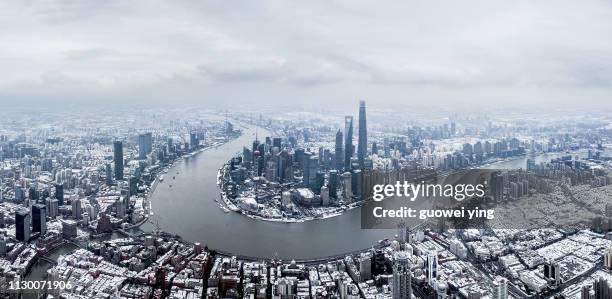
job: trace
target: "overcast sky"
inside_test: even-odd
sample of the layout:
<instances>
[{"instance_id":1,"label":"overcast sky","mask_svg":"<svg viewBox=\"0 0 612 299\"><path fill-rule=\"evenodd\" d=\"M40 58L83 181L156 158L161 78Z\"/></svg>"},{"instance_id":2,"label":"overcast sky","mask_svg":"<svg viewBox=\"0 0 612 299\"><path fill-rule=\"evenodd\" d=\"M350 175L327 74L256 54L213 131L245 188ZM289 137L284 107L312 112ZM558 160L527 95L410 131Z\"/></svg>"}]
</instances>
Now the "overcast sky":
<instances>
[{"instance_id":1,"label":"overcast sky","mask_svg":"<svg viewBox=\"0 0 612 299\"><path fill-rule=\"evenodd\" d=\"M550 104L611 106L612 99L612 1L297 1L84 1L0 1L0 103L11 105L19 103L83 103L107 101L154 104L165 101L185 101L215 106L221 103L287 103L297 101L299 105L353 103L364 98L370 105L439 103L460 105L477 103L496 105L511 103L517 105Z\"/></svg>"}]
</instances>

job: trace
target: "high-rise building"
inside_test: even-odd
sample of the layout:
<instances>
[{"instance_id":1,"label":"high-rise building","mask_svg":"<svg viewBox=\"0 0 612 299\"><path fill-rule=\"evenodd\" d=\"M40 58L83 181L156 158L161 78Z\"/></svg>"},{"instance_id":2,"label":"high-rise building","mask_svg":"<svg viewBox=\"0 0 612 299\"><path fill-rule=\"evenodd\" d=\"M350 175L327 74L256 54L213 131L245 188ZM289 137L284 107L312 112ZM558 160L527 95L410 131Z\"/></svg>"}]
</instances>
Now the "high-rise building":
<instances>
[{"instance_id":1,"label":"high-rise building","mask_svg":"<svg viewBox=\"0 0 612 299\"><path fill-rule=\"evenodd\" d=\"M607 280L606 281L603 277L599 277L599 279L593 282L593 287L594 294L593 299L607 299L612 298L612 289L609 284Z\"/></svg>"},{"instance_id":2,"label":"high-rise building","mask_svg":"<svg viewBox=\"0 0 612 299\"><path fill-rule=\"evenodd\" d=\"M32 221L32 231L35 232L39 232L42 236L46 231L46 206L41 204L34 204L31 209Z\"/></svg>"},{"instance_id":3,"label":"high-rise building","mask_svg":"<svg viewBox=\"0 0 612 299\"><path fill-rule=\"evenodd\" d=\"M149 153L150 154L152 151L152 132L148 132L146 133L139 134L138 138L139 152L139 158L141 159L145 159Z\"/></svg>"},{"instance_id":4,"label":"high-rise building","mask_svg":"<svg viewBox=\"0 0 612 299\"><path fill-rule=\"evenodd\" d=\"M331 198L337 199L338 178L338 174L336 170L331 170L329 173L329 178L328 182L329 190L329 194Z\"/></svg>"},{"instance_id":5,"label":"high-rise building","mask_svg":"<svg viewBox=\"0 0 612 299\"><path fill-rule=\"evenodd\" d=\"M0 256L2 256L6 255L6 238L4 234L0 234Z\"/></svg>"},{"instance_id":6,"label":"high-rise building","mask_svg":"<svg viewBox=\"0 0 612 299\"><path fill-rule=\"evenodd\" d=\"M498 277L493 283L493 290L492 299L507 299L508 297L508 292L507 288L508 288L508 280L502 277Z\"/></svg>"},{"instance_id":7,"label":"high-rise building","mask_svg":"<svg viewBox=\"0 0 612 299\"><path fill-rule=\"evenodd\" d=\"M82 208L81 204L82 204L80 199L74 199L72 202L72 214L74 219L79 220L81 219L82 213Z\"/></svg>"},{"instance_id":8,"label":"high-rise building","mask_svg":"<svg viewBox=\"0 0 612 299\"><path fill-rule=\"evenodd\" d=\"M371 279L372 275L372 257L370 253L365 252L360 254L359 261L359 270L360 274L359 276L361 280L362 281L366 281Z\"/></svg>"},{"instance_id":9,"label":"high-rise building","mask_svg":"<svg viewBox=\"0 0 612 299\"><path fill-rule=\"evenodd\" d=\"M604 252L604 267L605 267L610 270L611 268L612 270L612 248L609 248L608 250Z\"/></svg>"},{"instance_id":10,"label":"high-rise building","mask_svg":"<svg viewBox=\"0 0 612 299\"><path fill-rule=\"evenodd\" d=\"M123 145L122 141L114 141L114 165L115 179L118 180L123 180L124 172L123 150ZM64 202L62 201L59 203L61 204Z\"/></svg>"},{"instance_id":11,"label":"high-rise building","mask_svg":"<svg viewBox=\"0 0 612 299\"><path fill-rule=\"evenodd\" d=\"M438 265L438 256L436 252L435 251L427 254L427 265L428 283L432 286L433 286L435 282L437 277Z\"/></svg>"},{"instance_id":12,"label":"high-rise building","mask_svg":"<svg viewBox=\"0 0 612 299\"><path fill-rule=\"evenodd\" d=\"M198 136L196 132L191 132L190 135L190 140L189 144L191 149L196 149L199 144L199 140Z\"/></svg>"},{"instance_id":13,"label":"high-rise building","mask_svg":"<svg viewBox=\"0 0 612 299\"><path fill-rule=\"evenodd\" d=\"M77 236L77 222L73 220L66 219L61 221L62 223L62 234L64 238L73 238Z\"/></svg>"},{"instance_id":14,"label":"high-rise building","mask_svg":"<svg viewBox=\"0 0 612 299\"><path fill-rule=\"evenodd\" d=\"M342 175L343 179L343 190L344 200L349 203L352 202L352 181L351 183L352 178L352 174L350 172L346 172Z\"/></svg>"},{"instance_id":15,"label":"high-rise building","mask_svg":"<svg viewBox=\"0 0 612 299\"><path fill-rule=\"evenodd\" d=\"M112 184L112 167L110 163L107 163L105 166L105 182L107 186L113 185Z\"/></svg>"},{"instance_id":16,"label":"high-rise building","mask_svg":"<svg viewBox=\"0 0 612 299\"><path fill-rule=\"evenodd\" d=\"M354 152L352 140L353 140L353 116L345 116L345 120L344 139L345 140L344 145L345 145L344 150L345 157L344 158L344 170L351 170L351 160Z\"/></svg>"},{"instance_id":17,"label":"high-rise building","mask_svg":"<svg viewBox=\"0 0 612 299\"><path fill-rule=\"evenodd\" d=\"M551 262L547 262L544 266L544 276L551 284L552 285L557 286L560 284L561 280L560 272L560 264L554 261L549 261Z\"/></svg>"},{"instance_id":18,"label":"high-rise building","mask_svg":"<svg viewBox=\"0 0 612 299\"><path fill-rule=\"evenodd\" d=\"M60 202L56 199L48 199L49 204L47 205L49 206L48 213L49 217L54 218L58 216L59 214L59 207L58 202Z\"/></svg>"},{"instance_id":19,"label":"high-rise building","mask_svg":"<svg viewBox=\"0 0 612 299\"><path fill-rule=\"evenodd\" d=\"M311 176L310 174L311 168L310 166L312 154L309 152L305 152L303 155L302 163L303 177L303 185L307 188L310 184L310 180Z\"/></svg>"},{"instance_id":20,"label":"high-rise building","mask_svg":"<svg viewBox=\"0 0 612 299\"><path fill-rule=\"evenodd\" d=\"M361 179L363 178L361 170L357 169L352 172L351 186L353 197L358 201L359 201L363 200L362 195L363 180Z\"/></svg>"},{"instance_id":21,"label":"high-rise building","mask_svg":"<svg viewBox=\"0 0 612 299\"><path fill-rule=\"evenodd\" d=\"M491 176L491 190L491 195L494 200L501 200L503 199L504 187L504 178L501 174L497 173L492 173Z\"/></svg>"},{"instance_id":22,"label":"high-rise building","mask_svg":"<svg viewBox=\"0 0 612 299\"><path fill-rule=\"evenodd\" d=\"M55 197L58 201L58 205L60 205L60 206L64 204L64 198L63 185L61 184L56 184L55 187Z\"/></svg>"},{"instance_id":23,"label":"high-rise building","mask_svg":"<svg viewBox=\"0 0 612 299\"><path fill-rule=\"evenodd\" d=\"M334 164L335 169L339 171L343 169L344 162L343 143L343 134L341 130L338 130L336 134L335 145L335 166Z\"/></svg>"},{"instance_id":24,"label":"high-rise building","mask_svg":"<svg viewBox=\"0 0 612 299\"><path fill-rule=\"evenodd\" d=\"M393 267L392 297L394 299L408 299L412 298L411 279L411 274L410 269L411 267L410 258L406 252L400 251L395 254L395 261Z\"/></svg>"},{"instance_id":25,"label":"high-rise building","mask_svg":"<svg viewBox=\"0 0 612 299\"><path fill-rule=\"evenodd\" d=\"M358 120L359 122L359 126L358 131L359 129L358 150L358 161L360 169L364 169L365 164L365 160L367 153L367 133L366 114L366 110L365 101L360 101Z\"/></svg>"},{"instance_id":26,"label":"high-rise building","mask_svg":"<svg viewBox=\"0 0 612 299\"><path fill-rule=\"evenodd\" d=\"M19 241L27 242L30 238L30 214L28 210L23 209L19 209L15 211L15 229L16 233L15 238Z\"/></svg>"}]
</instances>

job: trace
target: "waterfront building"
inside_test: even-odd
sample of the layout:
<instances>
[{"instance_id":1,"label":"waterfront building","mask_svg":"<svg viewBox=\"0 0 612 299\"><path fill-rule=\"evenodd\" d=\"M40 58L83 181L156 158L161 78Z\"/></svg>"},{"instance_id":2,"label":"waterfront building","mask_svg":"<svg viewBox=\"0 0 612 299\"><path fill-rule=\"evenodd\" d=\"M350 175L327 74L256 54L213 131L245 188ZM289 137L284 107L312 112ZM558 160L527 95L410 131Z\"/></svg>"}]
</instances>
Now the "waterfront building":
<instances>
[{"instance_id":1,"label":"waterfront building","mask_svg":"<svg viewBox=\"0 0 612 299\"><path fill-rule=\"evenodd\" d=\"M360 101L359 112L358 119L359 123L358 134L359 132L358 147L358 161L360 169L364 169L365 165L365 160L367 153L367 135L366 114L366 110L365 101Z\"/></svg>"},{"instance_id":2,"label":"waterfront building","mask_svg":"<svg viewBox=\"0 0 612 299\"><path fill-rule=\"evenodd\" d=\"M343 179L343 184L344 188L343 189L344 200L350 203L352 200L352 181L351 183L352 176L350 172L346 172L342 175Z\"/></svg>"},{"instance_id":3,"label":"waterfront building","mask_svg":"<svg viewBox=\"0 0 612 299\"><path fill-rule=\"evenodd\" d=\"M196 149L199 144L199 139L197 133L192 131L191 133L190 131L190 140L189 144L191 149Z\"/></svg>"},{"instance_id":4,"label":"waterfront building","mask_svg":"<svg viewBox=\"0 0 612 299\"><path fill-rule=\"evenodd\" d=\"M138 138L138 142L139 148L138 146L139 159L146 159L147 155L151 153L152 151L152 133L149 132L145 133L139 134Z\"/></svg>"},{"instance_id":5,"label":"waterfront building","mask_svg":"<svg viewBox=\"0 0 612 299\"><path fill-rule=\"evenodd\" d=\"M329 194L331 198L337 199L338 178L338 174L336 170L331 170L329 173L328 183L329 189Z\"/></svg>"},{"instance_id":6,"label":"waterfront building","mask_svg":"<svg viewBox=\"0 0 612 299\"><path fill-rule=\"evenodd\" d=\"M344 139L345 140L344 145L344 170L351 170L351 161L353 154L354 150L352 142L353 138L353 116L345 116L345 120Z\"/></svg>"}]
</instances>

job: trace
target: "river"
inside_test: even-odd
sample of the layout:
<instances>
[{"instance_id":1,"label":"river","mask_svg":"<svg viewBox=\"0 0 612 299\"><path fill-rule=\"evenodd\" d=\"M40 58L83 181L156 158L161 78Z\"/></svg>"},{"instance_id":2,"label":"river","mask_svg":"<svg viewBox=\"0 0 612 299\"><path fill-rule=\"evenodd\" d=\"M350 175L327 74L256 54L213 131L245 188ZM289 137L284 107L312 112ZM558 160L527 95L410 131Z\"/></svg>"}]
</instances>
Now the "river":
<instances>
[{"instance_id":1,"label":"river","mask_svg":"<svg viewBox=\"0 0 612 299\"><path fill-rule=\"evenodd\" d=\"M245 147L250 146L255 137L256 127L247 127L241 136L217 148L209 149L191 158L178 161L169 171L164 182L160 183L151 197L154 214L151 218L151 222L145 224L140 228L150 232L154 227L151 223L158 223L162 230L179 235L184 239L193 242L200 242L210 248L247 256L256 257L292 259L308 259L335 255L372 247L378 240L395 235L395 230L361 230L360 209L353 209L339 216L327 219L309 221L301 223L280 223L257 220L232 212L225 213L214 200L220 198L219 190L216 184L217 169ZM270 133L260 128L258 134L262 139Z\"/></svg>"}]
</instances>

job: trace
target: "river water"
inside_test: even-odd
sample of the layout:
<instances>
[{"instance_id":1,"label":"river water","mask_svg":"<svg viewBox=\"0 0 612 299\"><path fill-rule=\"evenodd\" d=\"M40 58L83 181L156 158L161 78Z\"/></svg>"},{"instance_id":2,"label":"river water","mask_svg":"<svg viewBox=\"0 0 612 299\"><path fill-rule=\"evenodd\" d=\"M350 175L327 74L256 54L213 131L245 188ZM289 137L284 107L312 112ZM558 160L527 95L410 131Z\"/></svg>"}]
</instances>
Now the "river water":
<instances>
[{"instance_id":1,"label":"river water","mask_svg":"<svg viewBox=\"0 0 612 299\"><path fill-rule=\"evenodd\" d=\"M221 210L215 199L220 199L219 190L216 184L217 170L237 153L242 151L243 146L250 146L255 137L255 127L244 128L242 136L216 148L207 150L191 158L177 162L165 176L165 181L159 184L151 197L154 214L151 218L151 222L144 224L141 228L146 231L154 229L152 223L158 223L161 230L180 235L183 239L193 242L200 242L210 248L247 256L290 259L308 259L335 255L372 247L378 240L395 235L395 230L361 230L360 209L353 209L339 216L327 219L309 221L301 223L278 223L252 219L234 212L227 213ZM269 136L269 132L262 131L260 127L258 136Z\"/></svg>"}]
</instances>

